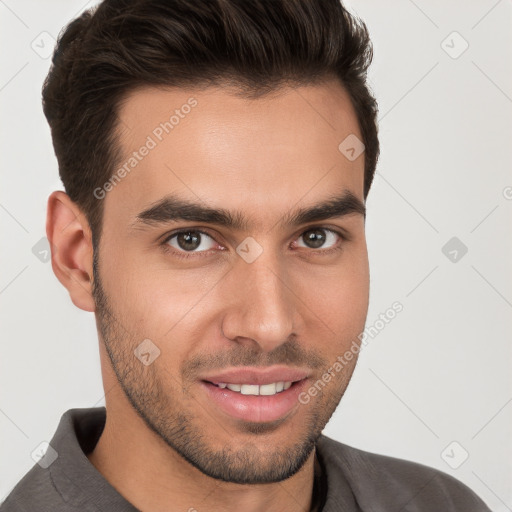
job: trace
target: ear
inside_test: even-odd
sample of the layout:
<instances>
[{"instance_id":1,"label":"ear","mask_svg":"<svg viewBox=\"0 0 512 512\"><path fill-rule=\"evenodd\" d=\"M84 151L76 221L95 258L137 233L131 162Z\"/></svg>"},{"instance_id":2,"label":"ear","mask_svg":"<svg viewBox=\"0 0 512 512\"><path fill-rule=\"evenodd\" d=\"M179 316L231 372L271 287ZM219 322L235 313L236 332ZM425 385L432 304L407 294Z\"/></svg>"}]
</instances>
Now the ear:
<instances>
[{"instance_id":1,"label":"ear","mask_svg":"<svg viewBox=\"0 0 512 512\"><path fill-rule=\"evenodd\" d=\"M64 191L55 191L48 197L46 228L47 237L50 243L52 267L56 276L68 291L72 301L78 308L91 312L95 312L95 305L92 293L93 272L92 274L93 256L92 235L89 224L83 213Z\"/></svg>"}]
</instances>

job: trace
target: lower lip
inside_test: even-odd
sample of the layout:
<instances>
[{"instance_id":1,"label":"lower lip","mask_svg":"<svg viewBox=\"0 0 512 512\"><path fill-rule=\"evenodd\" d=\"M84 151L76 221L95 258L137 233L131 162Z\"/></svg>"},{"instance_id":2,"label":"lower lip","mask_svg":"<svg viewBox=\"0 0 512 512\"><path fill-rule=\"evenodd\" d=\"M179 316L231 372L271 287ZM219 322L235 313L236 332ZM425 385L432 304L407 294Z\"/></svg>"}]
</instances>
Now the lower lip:
<instances>
[{"instance_id":1,"label":"lower lip","mask_svg":"<svg viewBox=\"0 0 512 512\"><path fill-rule=\"evenodd\" d=\"M200 382L203 388L211 400L225 413L234 418L240 419L253 422L269 422L281 419L292 412L294 409L300 405L298 398L305 385L307 379L293 383L290 388L274 395L269 396L253 395L244 395L240 393L232 391L226 388L220 388L215 385L205 381Z\"/></svg>"}]
</instances>

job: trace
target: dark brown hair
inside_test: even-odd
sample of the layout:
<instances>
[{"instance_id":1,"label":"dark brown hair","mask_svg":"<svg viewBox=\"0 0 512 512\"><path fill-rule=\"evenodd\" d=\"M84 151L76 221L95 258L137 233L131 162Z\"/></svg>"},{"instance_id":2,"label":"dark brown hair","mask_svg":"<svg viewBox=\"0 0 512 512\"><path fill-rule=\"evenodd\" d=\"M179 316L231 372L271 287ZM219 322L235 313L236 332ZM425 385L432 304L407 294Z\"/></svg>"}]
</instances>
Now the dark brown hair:
<instances>
[{"instance_id":1,"label":"dark brown hair","mask_svg":"<svg viewBox=\"0 0 512 512\"><path fill-rule=\"evenodd\" d=\"M59 35L50 70L43 86L43 109L50 126L61 179L66 192L85 214L92 230L95 247L100 240L103 201L96 198L93 191L111 177L121 157L117 134L117 114L121 101L136 88L146 86L206 87L210 85L234 85L242 96L255 97L275 90L284 85L308 85L336 77L347 90L356 111L365 149L364 198L369 193L379 153L377 129L377 104L367 85L367 70L372 58L372 48L367 29L363 22L350 14L338 0L104 0L101 4L84 12L65 27Z\"/></svg>"}]
</instances>

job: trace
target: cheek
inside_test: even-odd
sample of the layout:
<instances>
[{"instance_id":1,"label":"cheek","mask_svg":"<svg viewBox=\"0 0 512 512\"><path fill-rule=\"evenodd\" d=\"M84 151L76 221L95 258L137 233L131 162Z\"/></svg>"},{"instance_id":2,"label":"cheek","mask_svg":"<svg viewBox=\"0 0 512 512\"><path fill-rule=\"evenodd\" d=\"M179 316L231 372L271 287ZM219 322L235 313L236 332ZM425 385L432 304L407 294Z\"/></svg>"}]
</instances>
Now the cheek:
<instances>
[{"instance_id":1,"label":"cheek","mask_svg":"<svg viewBox=\"0 0 512 512\"><path fill-rule=\"evenodd\" d=\"M311 296L309 303L315 305L314 310L321 322L328 327L326 331L328 336L336 345L349 343L360 334L364 328L368 307L368 291L367 286L358 279L354 285L349 284L346 280L342 283L329 283L329 286L321 297L317 297ZM315 321L318 325L319 320Z\"/></svg>"},{"instance_id":2,"label":"cheek","mask_svg":"<svg viewBox=\"0 0 512 512\"><path fill-rule=\"evenodd\" d=\"M357 335L364 328L369 302L369 269L366 249L362 247L349 253L337 264L330 268L320 268L312 270L307 278L308 286L304 289L305 304L314 306L314 311L337 335L343 339L357 331Z\"/></svg>"},{"instance_id":3,"label":"cheek","mask_svg":"<svg viewBox=\"0 0 512 512\"><path fill-rule=\"evenodd\" d=\"M224 273L213 269L209 272L188 270L177 271L159 265L153 266L146 265L135 265L126 272L126 276L118 275L122 281L116 286L112 281L109 294L112 298L115 312L128 330L139 337L152 339L158 345L162 347L172 345L176 357L181 345L178 341L197 335L196 330L211 319L216 306L211 303L212 290Z\"/></svg>"},{"instance_id":4,"label":"cheek","mask_svg":"<svg viewBox=\"0 0 512 512\"><path fill-rule=\"evenodd\" d=\"M364 329L369 305L369 276L367 259L361 261L352 271L346 281L346 285L343 290L338 304L340 316L345 322L339 327L348 331L344 337L352 339L356 338Z\"/></svg>"}]
</instances>

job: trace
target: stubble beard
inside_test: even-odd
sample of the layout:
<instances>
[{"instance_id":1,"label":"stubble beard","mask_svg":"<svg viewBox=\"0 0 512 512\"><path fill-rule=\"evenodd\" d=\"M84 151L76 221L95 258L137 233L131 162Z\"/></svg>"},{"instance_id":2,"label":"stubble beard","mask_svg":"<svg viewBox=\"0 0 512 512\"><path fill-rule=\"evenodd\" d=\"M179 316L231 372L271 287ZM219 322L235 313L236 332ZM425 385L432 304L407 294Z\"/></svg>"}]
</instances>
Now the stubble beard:
<instances>
[{"instance_id":1,"label":"stubble beard","mask_svg":"<svg viewBox=\"0 0 512 512\"><path fill-rule=\"evenodd\" d=\"M241 484L258 484L279 482L289 478L298 472L309 458L322 431L336 409L343 395L351 375L345 378L347 382L330 392L328 399L314 407L309 407L301 424L302 432L299 439L290 444L268 447L268 436L275 430L283 428L280 421L270 423L240 422L240 435L247 439L248 434L252 438L241 446L238 439L235 447L227 444L220 448L213 448L214 442L207 434L213 430L212 426L190 411L201 409L199 403L186 388L182 387L177 378L164 371L165 375L159 375L157 363L146 366L135 357L133 350L141 341L122 326L112 308L100 280L97 256L98 252L95 248L93 262L93 295L96 306L96 320L100 334L119 384L133 408L149 428L186 461L209 477L222 481ZM163 388L161 376L169 383L175 383L171 393ZM176 397L180 397L190 404L188 411ZM226 430L219 424L221 435ZM215 421L208 414L208 422ZM261 444L261 435L267 440ZM232 438L226 433L226 439Z\"/></svg>"}]
</instances>

